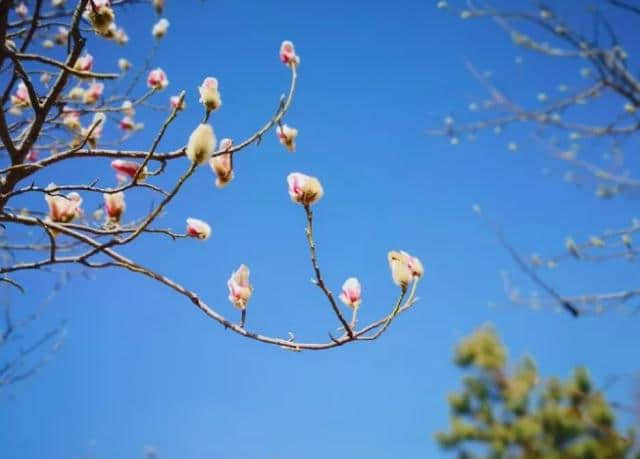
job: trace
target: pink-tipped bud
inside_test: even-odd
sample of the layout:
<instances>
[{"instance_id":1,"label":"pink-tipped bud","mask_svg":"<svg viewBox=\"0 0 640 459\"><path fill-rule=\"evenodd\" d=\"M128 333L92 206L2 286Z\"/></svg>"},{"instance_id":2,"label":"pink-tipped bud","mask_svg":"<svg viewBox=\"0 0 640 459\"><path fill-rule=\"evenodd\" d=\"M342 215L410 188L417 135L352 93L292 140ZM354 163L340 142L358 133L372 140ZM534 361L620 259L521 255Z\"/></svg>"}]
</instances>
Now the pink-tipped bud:
<instances>
[{"instance_id":1,"label":"pink-tipped bud","mask_svg":"<svg viewBox=\"0 0 640 459\"><path fill-rule=\"evenodd\" d=\"M108 220L113 223L119 223L123 214L126 209L126 206L123 192L119 192L115 193L104 193L103 195L105 203L105 210Z\"/></svg>"},{"instance_id":2,"label":"pink-tipped bud","mask_svg":"<svg viewBox=\"0 0 640 459\"><path fill-rule=\"evenodd\" d=\"M83 56L78 57L74 66L74 70L81 71L87 72L91 71L93 64L93 56L86 52Z\"/></svg>"},{"instance_id":3,"label":"pink-tipped bud","mask_svg":"<svg viewBox=\"0 0 640 459\"><path fill-rule=\"evenodd\" d=\"M170 104L171 108L178 110L184 110L186 107L186 103L184 99L180 100L180 96L171 96L170 99Z\"/></svg>"},{"instance_id":4,"label":"pink-tipped bud","mask_svg":"<svg viewBox=\"0 0 640 459\"><path fill-rule=\"evenodd\" d=\"M120 129L124 131L132 131L135 127L135 123L133 119L129 116L125 116L120 120L119 125Z\"/></svg>"},{"instance_id":5,"label":"pink-tipped bud","mask_svg":"<svg viewBox=\"0 0 640 459\"><path fill-rule=\"evenodd\" d=\"M102 96L104 88L104 83L93 82L87 90L83 94L83 102L86 104L91 105L97 102L100 97Z\"/></svg>"},{"instance_id":6,"label":"pink-tipped bud","mask_svg":"<svg viewBox=\"0 0 640 459\"><path fill-rule=\"evenodd\" d=\"M45 196L45 200L47 203L49 208L49 212L48 216L51 221L58 223L70 223L73 219L81 217L83 214L81 207L82 199L78 193L74 192L70 193L65 196L49 191ZM47 186L46 190L51 190L57 187L52 183Z\"/></svg>"},{"instance_id":7,"label":"pink-tipped bud","mask_svg":"<svg viewBox=\"0 0 640 459\"><path fill-rule=\"evenodd\" d=\"M229 301L237 308L241 310L245 310L254 288L249 284L249 277L250 273L249 269L246 265L242 264L237 270L233 272L227 283L229 291Z\"/></svg>"},{"instance_id":8,"label":"pink-tipped bud","mask_svg":"<svg viewBox=\"0 0 640 459\"><path fill-rule=\"evenodd\" d=\"M298 130L289 126L285 124L284 125L276 127L276 133L279 139L280 143L286 147L289 152L294 152L296 147L295 141L298 134Z\"/></svg>"},{"instance_id":9,"label":"pink-tipped bud","mask_svg":"<svg viewBox=\"0 0 640 459\"><path fill-rule=\"evenodd\" d=\"M203 82L202 85L198 87L200 97L199 101L204 105L207 111L214 111L218 109L222 104L220 95L218 89L218 82L216 78L212 77L206 77Z\"/></svg>"},{"instance_id":10,"label":"pink-tipped bud","mask_svg":"<svg viewBox=\"0 0 640 459\"><path fill-rule=\"evenodd\" d=\"M291 41L286 40L282 42L280 49L280 59L284 64L289 66L296 65L300 64L300 58L296 55L294 46Z\"/></svg>"},{"instance_id":11,"label":"pink-tipped bud","mask_svg":"<svg viewBox=\"0 0 640 459\"><path fill-rule=\"evenodd\" d=\"M26 86L23 82L19 82L18 86L14 95L11 95L11 102L14 107L21 108L25 108L30 106L30 99L28 91Z\"/></svg>"},{"instance_id":12,"label":"pink-tipped bud","mask_svg":"<svg viewBox=\"0 0 640 459\"><path fill-rule=\"evenodd\" d=\"M216 186L220 188L224 187L234 178L233 167L233 160L231 152L212 157L209 161L210 166L216 175ZM232 140L224 137L219 144L219 150L222 152L230 150L232 146Z\"/></svg>"},{"instance_id":13,"label":"pink-tipped bud","mask_svg":"<svg viewBox=\"0 0 640 459\"><path fill-rule=\"evenodd\" d=\"M211 233L211 227L205 222L201 220L194 218L189 217L186 221L187 225L187 234L192 237L202 240L205 240L209 238Z\"/></svg>"},{"instance_id":14,"label":"pink-tipped bud","mask_svg":"<svg viewBox=\"0 0 640 459\"><path fill-rule=\"evenodd\" d=\"M168 86L169 82L165 73L161 68L156 68L150 72L147 79L147 83L149 87L155 90L163 90Z\"/></svg>"},{"instance_id":15,"label":"pink-tipped bud","mask_svg":"<svg viewBox=\"0 0 640 459\"><path fill-rule=\"evenodd\" d=\"M117 173L123 176L130 178L134 178L140 168L140 164L135 162L118 159L111 162L111 166ZM144 180L147 175L147 170L145 166L139 177L139 180Z\"/></svg>"},{"instance_id":16,"label":"pink-tipped bud","mask_svg":"<svg viewBox=\"0 0 640 459\"><path fill-rule=\"evenodd\" d=\"M313 204L323 197L324 191L318 179L301 173L296 172L288 175L287 179L288 185L288 191L292 201L306 206Z\"/></svg>"},{"instance_id":17,"label":"pink-tipped bud","mask_svg":"<svg viewBox=\"0 0 640 459\"><path fill-rule=\"evenodd\" d=\"M359 281L357 278L351 277L346 280L342 286L342 290L339 297L343 303L349 307L354 309L359 307L361 302L361 286Z\"/></svg>"}]
</instances>

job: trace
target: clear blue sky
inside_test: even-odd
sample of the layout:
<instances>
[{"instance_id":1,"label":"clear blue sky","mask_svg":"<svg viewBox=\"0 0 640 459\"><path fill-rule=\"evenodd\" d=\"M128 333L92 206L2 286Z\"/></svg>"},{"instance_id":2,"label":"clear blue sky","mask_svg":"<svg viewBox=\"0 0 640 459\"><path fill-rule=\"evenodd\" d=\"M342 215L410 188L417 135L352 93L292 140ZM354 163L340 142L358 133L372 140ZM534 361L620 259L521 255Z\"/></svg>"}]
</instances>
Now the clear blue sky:
<instances>
[{"instance_id":1,"label":"clear blue sky","mask_svg":"<svg viewBox=\"0 0 640 459\"><path fill-rule=\"evenodd\" d=\"M607 394L618 401L630 401L640 342L637 317L623 312L579 319L549 310L534 311L509 305L502 292L499 270L511 270L527 292L530 288L485 225L470 210L476 202L503 225L517 247L546 254L561 251L567 234L581 239L600 230L628 225L634 202L623 198L606 202L561 181L563 170L515 129L498 137L489 132L476 142L450 146L445 139L425 136L425 129L440 124L446 114L468 119L467 105L486 96L464 67L465 58L492 72L510 94L535 104L535 93L579 80L579 65L564 66L521 51L490 21L465 22L436 10L435 1L351 2L248 1L212 0L205 2L167 0L166 14L172 23L154 62L165 69L172 84L154 100L164 105L170 96L186 88L188 108L170 128L159 149L167 152L183 144L201 116L196 88L208 74L218 77L224 106L212 118L218 137L246 138L273 113L280 95L288 86L288 74L276 56L282 39L292 39L301 58L299 90L286 122L300 129L296 154L286 153L271 132L260 146L245 150L235 158L236 178L227 189L216 190L210 169L201 168L163 219L163 225L181 228L189 215L210 221L214 235L205 243L146 238L124 252L199 291L208 303L232 318L236 313L227 300L226 279L241 262L250 265L255 291L249 310L249 327L282 337L291 329L301 338L324 341L336 323L320 292L311 283L302 209L288 200L285 177L297 170L321 178L326 195L316 207L318 255L330 287L337 291L348 276L359 276L363 285L362 321L379 317L391 308L396 293L385 258L389 249L405 249L421 257L426 269L418 307L399 318L381 340L318 353L291 353L234 336L201 314L190 302L148 279L114 271L92 272L92 280L74 279L53 301L32 335L66 318L68 333L62 349L40 374L0 398L0 443L4 459L138 458L147 444L156 447L161 458L278 459L343 457L383 459L445 457L433 440L433 433L448 426L446 394L458 387L460 374L450 361L455 342L484 323L493 322L515 358L528 353L537 359L543 375L568 375L574 365L588 364L599 384L616 374L623 377ZM126 47L90 40L96 71L114 70L117 57L126 56L139 67L152 45L150 30L156 18L147 4L117 14L132 39ZM567 294L628 287L640 279L634 265L614 265L606 272L561 265L550 279ZM76 161L64 164L39 180L78 183L97 177L112 180L107 161ZM20 274L30 294L11 297L17 309L26 311L47 294L56 276ZM134 149L148 146L164 114L139 113L147 128L128 144ZM128 195L130 216L149 207L148 193ZM163 184L187 167L186 160L173 165ZM516 155L506 150L511 134L522 146ZM617 13L624 34L631 35L630 21ZM563 2L562 12L576 12L577 2ZM86 198L87 208L97 207L102 197ZM547 178L539 173L545 166L553 171ZM39 197L32 204L45 209Z\"/></svg>"}]
</instances>

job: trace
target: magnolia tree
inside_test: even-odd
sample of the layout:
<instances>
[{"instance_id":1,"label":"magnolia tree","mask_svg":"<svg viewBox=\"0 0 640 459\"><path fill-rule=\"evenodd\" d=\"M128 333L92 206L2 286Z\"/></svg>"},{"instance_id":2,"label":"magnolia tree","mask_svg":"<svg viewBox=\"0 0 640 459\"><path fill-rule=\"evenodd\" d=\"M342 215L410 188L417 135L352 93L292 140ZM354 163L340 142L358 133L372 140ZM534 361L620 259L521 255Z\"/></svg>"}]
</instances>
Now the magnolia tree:
<instances>
[{"instance_id":1,"label":"magnolia tree","mask_svg":"<svg viewBox=\"0 0 640 459\"><path fill-rule=\"evenodd\" d=\"M220 87L216 77L202 75L198 106L185 106L185 91L176 91L168 98L169 79L163 69L119 59L114 74L100 71L113 65L87 53L88 43L95 40L110 40L126 46L128 36L117 20L135 8L154 8L158 16L157 23L148 25L158 44L168 32L170 22L162 17L165 1L117 0L44 1L14 2L4 0L0 8L0 32L2 39L0 62L3 78L0 135L5 166L0 172L0 222L3 227L3 248L13 254L0 268L1 281L20 289L21 273L61 265L76 265L88 270L113 268L144 276L176 292L217 323L243 337L295 351L327 349L358 341L376 340L398 315L415 305L416 286L424 271L419 260L403 251L392 251L387 255L393 281L399 289L398 299L388 314L364 326L357 326L357 315L362 299L359 279L347 278L337 298L323 280L313 234L313 207L325 194L319 179L296 171L286 177L290 199L302 209L306 222L306 236L315 283L323 293L339 327L326 342L299 342L292 333L285 337L264 336L245 327L247 309L254 292L248 264L240 264L227 281L230 304L239 311L231 320L205 302L195 286L187 286L122 254L121 249L136 243L143 234L191 243L190 239L205 243L212 233L205 214L186 219L186 230L159 227L162 215L199 167L211 167L218 188L234 185L234 156L259 141L272 128L283 147L294 152L298 130L283 123L295 93L300 60L291 41L283 41L279 52L280 64L290 77L289 91L281 97L274 115L239 143L226 138L217 141L211 115L222 116ZM110 158L112 169L91 183L44 183L40 178L44 169L68 161L91 161L100 158ZM159 151L158 146L174 120L185 110L201 110L203 120L171 151ZM139 188L158 200L147 213L131 215L126 211L130 192ZM130 134L143 128L156 130L155 139L146 150L131 150L125 147ZM154 127L140 123L153 100L157 106L165 103L169 114L163 124ZM140 67L144 70L133 76L128 90L119 90L122 77ZM161 187L155 178L169 174L177 169L171 187ZM108 138L106 127L115 117L121 136ZM25 196L41 195L40 205L25 208ZM84 213L83 208L100 204L100 211ZM31 51L35 44L44 48L44 53ZM116 182L108 187L99 185L109 181Z\"/></svg>"},{"instance_id":2,"label":"magnolia tree","mask_svg":"<svg viewBox=\"0 0 640 459\"><path fill-rule=\"evenodd\" d=\"M640 134L640 79L637 75L637 65L629 55L617 34L624 29L608 23L605 13L589 5L588 28L582 21L576 26L558 14L546 3L533 1L534 7L528 10L496 7L488 3L438 1L437 7L462 20L491 19L524 54L538 55L537 59L547 59L549 66L559 66L558 78L576 81L571 83L560 80L555 87L544 86L529 100L515 100L506 90L495 83L491 72L479 69L468 61L469 71L486 90L486 96L470 103L468 107L471 116L445 116L443 126L428 130L429 134L446 136L452 145L475 140L480 133L487 132L502 136L522 133L518 125L532 127L527 144L536 146L566 167L565 180L591 190L598 198L607 199L635 196L640 189L640 178L633 176L638 164L637 159L624 153L639 147ZM501 242L522 270L546 295L525 296L505 278L505 289L512 302L538 307L544 305L559 305L575 316L586 313L596 313L615 306L620 306L640 296L640 288L634 285L615 291L592 292L571 296L562 293L545 279L548 270L568 261L599 264L597 269L604 269L611 263L628 263L637 261L638 251L633 242L634 234L640 232L640 221L630 214L628 226L609 230L600 219L594 234L582 240L568 236L560 253L523 255L508 242L497 225L486 219L495 230ZM640 20L640 5L625 1L611 0L602 3L609 14L622 13L630 15L629 19ZM504 143L506 150L515 153L523 147L512 138L507 138ZM516 56L515 65L521 65L524 57ZM565 68L573 68L574 79L566 72ZM524 80L520 74L512 83ZM482 213L479 207L474 207L475 212Z\"/></svg>"}]
</instances>

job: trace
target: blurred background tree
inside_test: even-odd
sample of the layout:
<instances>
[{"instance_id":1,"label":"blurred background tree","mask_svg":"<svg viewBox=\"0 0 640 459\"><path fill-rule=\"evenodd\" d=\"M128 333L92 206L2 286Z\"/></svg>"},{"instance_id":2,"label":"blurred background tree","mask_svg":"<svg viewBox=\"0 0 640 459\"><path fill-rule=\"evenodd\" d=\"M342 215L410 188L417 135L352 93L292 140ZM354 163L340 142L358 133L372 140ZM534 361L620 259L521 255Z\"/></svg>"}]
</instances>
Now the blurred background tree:
<instances>
[{"instance_id":1,"label":"blurred background tree","mask_svg":"<svg viewBox=\"0 0 640 459\"><path fill-rule=\"evenodd\" d=\"M451 415L451 423L448 431L437 433L436 438L441 447L457 451L459 458L524 458L571 459L640 457L640 453L634 447L634 434L633 430L623 431L617 427L613 403L607 401L603 393L595 388L586 368L578 367L566 381L554 377L545 382L540 381L535 362L530 358L524 358L511 372L507 368L507 350L493 330L484 326L462 341L455 350L455 364L467 373L462 382L463 388L450 394L448 399Z\"/></svg>"}]
</instances>

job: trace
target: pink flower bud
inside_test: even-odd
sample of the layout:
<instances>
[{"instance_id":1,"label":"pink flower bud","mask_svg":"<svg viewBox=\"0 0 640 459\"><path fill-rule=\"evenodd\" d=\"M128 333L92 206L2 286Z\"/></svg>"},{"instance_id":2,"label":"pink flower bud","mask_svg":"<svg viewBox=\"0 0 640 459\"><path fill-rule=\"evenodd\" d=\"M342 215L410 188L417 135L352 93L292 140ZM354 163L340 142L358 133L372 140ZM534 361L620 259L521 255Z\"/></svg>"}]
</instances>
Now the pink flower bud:
<instances>
[{"instance_id":1,"label":"pink flower bud","mask_svg":"<svg viewBox=\"0 0 640 459\"><path fill-rule=\"evenodd\" d=\"M155 90L163 90L168 86L169 82L165 73L161 68L156 68L150 72L148 76L147 83L149 87Z\"/></svg>"},{"instance_id":2,"label":"pink flower bud","mask_svg":"<svg viewBox=\"0 0 640 459\"><path fill-rule=\"evenodd\" d=\"M231 276L227 283L229 291L229 301L237 308L241 310L245 310L254 288L249 283L250 270L243 263Z\"/></svg>"},{"instance_id":3,"label":"pink flower bud","mask_svg":"<svg viewBox=\"0 0 640 459\"><path fill-rule=\"evenodd\" d=\"M184 110L186 107L186 103L183 97L182 103L180 100L180 96L171 96L170 99L170 104L171 108L179 110Z\"/></svg>"},{"instance_id":4,"label":"pink flower bud","mask_svg":"<svg viewBox=\"0 0 640 459\"><path fill-rule=\"evenodd\" d=\"M118 173L130 178L134 178L140 167L140 164L132 161L118 159L111 162L111 167ZM145 166L139 177L139 180L144 180L147 175L147 170Z\"/></svg>"},{"instance_id":5,"label":"pink flower bud","mask_svg":"<svg viewBox=\"0 0 640 459\"><path fill-rule=\"evenodd\" d=\"M14 107L21 108L25 108L30 106L30 99L28 91L26 86L24 82L20 82L16 90L15 95L11 95L11 102Z\"/></svg>"},{"instance_id":6,"label":"pink flower bud","mask_svg":"<svg viewBox=\"0 0 640 459\"><path fill-rule=\"evenodd\" d=\"M31 149L27 155L26 154L25 160L29 162L36 162L38 159L38 151L34 149Z\"/></svg>"},{"instance_id":7,"label":"pink flower bud","mask_svg":"<svg viewBox=\"0 0 640 459\"><path fill-rule=\"evenodd\" d=\"M216 78L208 77L204 79L202 85L198 88L200 95L200 101L205 107L207 111L213 111L217 109L221 106L221 98L218 89L218 82Z\"/></svg>"},{"instance_id":8,"label":"pink flower bud","mask_svg":"<svg viewBox=\"0 0 640 459\"><path fill-rule=\"evenodd\" d=\"M119 223L123 214L126 209L126 206L123 192L119 192L115 193L104 193L103 195L105 203L105 211L110 222L115 223Z\"/></svg>"},{"instance_id":9,"label":"pink flower bud","mask_svg":"<svg viewBox=\"0 0 640 459\"><path fill-rule=\"evenodd\" d=\"M215 148L216 142L215 134L211 125L202 122L190 135L186 150L186 155L193 163L202 164L208 161L212 154Z\"/></svg>"},{"instance_id":10,"label":"pink flower bud","mask_svg":"<svg viewBox=\"0 0 640 459\"><path fill-rule=\"evenodd\" d=\"M232 153L228 153L212 157L209 161L209 163L212 169L217 176L216 183L217 187L221 188L227 185L234 177L232 161ZM232 146L232 139L225 138L220 141L219 150L222 152L229 150Z\"/></svg>"},{"instance_id":11,"label":"pink flower bud","mask_svg":"<svg viewBox=\"0 0 640 459\"><path fill-rule=\"evenodd\" d=\"M290 127L284 123L284 125L276 127L276 133L279 139L281 144L285 146L289 152L294 152L296 147L295 140L298 134L298 130Z\"/></svg>"},{"instance_id":12,"label":"pink flower bud","mask_svg":"<svg viewBox=\"0 0 640 459\"><path fill-rule=\"evenodd\" d=\"M21 3L17 5L15 9L16 14L22 18L23 19L27 18L28 13L28 9L24 2L19 2Z\"/></svg>"},{"instance_id":13,"label":"pink flower bud","mask_svg":"<svg viewBox=\"0 0 640 459\"><path fill-rule=\"evenodd\" d=\"M87 72L91 71L93 64L93 58L91 54L85 53L84 55L79 57L76 61L75 66L74 64L74 69L78 71L83 71Z\"/></svg>"},{"instance_id":14,"label":"pink flower bud","mask_svg":"<svg viewBox=\"0 0 640 459\"><path fill-rule=\"evenodd\" d=\"M300 61L299 57L296 55L293 43L287 40L282 42L280 49L280 61L289 66L298 65Z\"/></svg>"},{"instance_id":15,"label":"pink flower bud","mask_svg":"<svg viewBox=\"0 0 640 459\"><path fill-rule=\"evenodd\" d=\"M155 24L154 25L152 29L152 34L154 38L158 39L163 38L166 34L168 30L168 28L170 24L168 20L164 18L162 18Z\"/></svg>"},{"instance_id":16,"label":"pink flower bud","mask_svg":"<svg viewBox=\"0 0 640 459\"><path fill-rule=\"evenodd\" d=\"M347 279L344 283L342 287L342 291L339 297L343 303L349 307L354 309L359 307L361 302L361 286L359 280L356 278L352 277Z\"/></svg>"},{"instance_id":17,"label":"pink flower bud","mask_svg":"<svg viewBox=\"0 0 640 459\"><path fill-rule=\"evenodd\" d=\"M88 89L84 91L83 98L83 103L90 105L94 104L102 95L104 88L104 83L93 82Z\"/></svg>"},{"instance_id":18,"label":"pink flower bud","mask_svg":"<svg viewBox=\"0 0 640 459\"><path fill-rule=\"evenodd\" d=\"M301 173L296 172L288 175L287 179L288 185L288 191L292 201L306 206L313 204L323 197L323 189L318 179Z\"/></svg>"},{"instance_id":19,"label":"pink flower bud","mask_svg":"<svg viewBox=\"0 0 640 459\"><path fill-rule=\"evenodd\" d=\"M64 126L73 131L79 130L81 126L79 117L78 112L70 111L65 113L63 117L63 122Z\"/></svg>"},{"instance_id":20,"label":"pink flower bud","mask_svg":"<svg viewBox=\"0 0 640 459\"><path fill-rule=\"evenodd\" d=\"M187 234L192 237L202 240L205 240L209 238L211 233L211 227L205 222L201 220L192 217L186 219L187 225Z\"/></svg>"},{"instance_id":21,"label":"pink flower bud","mask_svg":"<svg viewBox=\"0 0 640 459\"><path fill-rule=\"evenodd\" d=\"M70 223L73 219L81 217L83 214L81 207L82 199L79 194L74 192L70 193L65 196L51 192L45 195L45 200L47 203L49 208L49 212L48 216L51 221L59 223ZM52 190L57 186L53 183L52 183L47 186L46 190Z\"/></svg>"},{"instance_id":22,"label":"pink flower bud","mask_svg":"<svg viewBox=\"0 0 640 459\"><path fill-rule=\"evenodd\" d=\"M422 276L424 272L423 266L421 262L417 257L413 257L406 252L402 251L390 251L388 254L388 259L394 283L402 288L406 288L412 279L418 278Z\"/></svg>"},{"instance_id":23,"label":"pink flower bud","mask_svg":"<svg viewBox=\"0 0 640 459\"><path fill-rule=\"evenodd\" d=\"M135 123L133 119L129 116L124 116L119 123L120 130L121 129L125 131L130 131L134 129L135 127Z\"/></svg>"}]
</instances>

